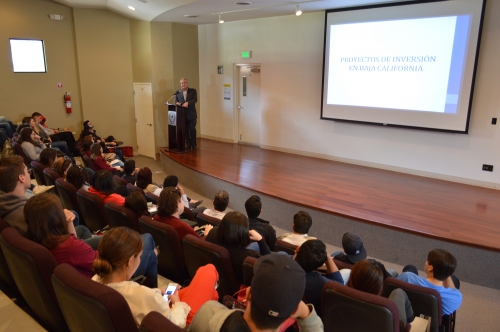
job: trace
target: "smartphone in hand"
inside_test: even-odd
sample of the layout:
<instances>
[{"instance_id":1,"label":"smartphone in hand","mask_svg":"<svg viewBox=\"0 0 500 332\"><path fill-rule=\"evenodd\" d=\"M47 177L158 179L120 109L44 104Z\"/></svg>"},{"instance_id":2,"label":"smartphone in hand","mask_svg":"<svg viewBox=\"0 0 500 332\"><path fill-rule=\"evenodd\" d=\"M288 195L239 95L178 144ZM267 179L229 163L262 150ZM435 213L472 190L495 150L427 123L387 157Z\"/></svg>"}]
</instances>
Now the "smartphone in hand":
<instances>
[{"instance_id":1,"label":"smartphone in hand","mask_svg":"<svg viewBox=\"0 0 500 332\"><path fill-rule=\"evenodd\" d=\"M164 295L164 299L170 302L168 296L174 294L176 292L179 285L176 283L169 283L169 284L166 289Z\"/></svg>"}]
</instances>

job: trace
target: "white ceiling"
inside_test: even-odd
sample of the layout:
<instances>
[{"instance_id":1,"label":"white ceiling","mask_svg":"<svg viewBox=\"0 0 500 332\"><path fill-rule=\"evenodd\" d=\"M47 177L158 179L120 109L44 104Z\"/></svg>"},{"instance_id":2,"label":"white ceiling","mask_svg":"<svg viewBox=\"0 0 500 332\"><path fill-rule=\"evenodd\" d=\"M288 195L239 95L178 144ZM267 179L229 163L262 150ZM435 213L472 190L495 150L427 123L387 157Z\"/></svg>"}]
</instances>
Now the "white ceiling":
<instances>
[{"instance_id":1,"label":"white ceiling","mask_svg":"<svg viewBox=\"0 0 500 332\"><path fill-rule=\"evenodd\" d=\"M295 14L295 5L299 4L304 13L336 8L359 6L372 4L398 2L403 0L308 0L301 1L273 0L151 0L52 0L70 7L87 8L105 8L130 18L148 21L175 22L189 24L210 24L218 22L218 13L222 13L225 22ZM248 5L237 5L236 2L252 2ZM197 15L197 18L188 18L184 15ZM135 6L135 11L130 10L128 6Z\"/></svg>"}]
</instances>

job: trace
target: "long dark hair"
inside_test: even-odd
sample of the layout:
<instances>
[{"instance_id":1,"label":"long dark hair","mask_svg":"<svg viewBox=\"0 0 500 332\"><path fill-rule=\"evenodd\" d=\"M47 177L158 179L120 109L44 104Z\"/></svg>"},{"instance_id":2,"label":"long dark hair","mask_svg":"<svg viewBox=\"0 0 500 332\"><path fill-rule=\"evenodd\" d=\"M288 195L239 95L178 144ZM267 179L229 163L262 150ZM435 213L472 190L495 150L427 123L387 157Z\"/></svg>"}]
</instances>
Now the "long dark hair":
<instances>
[{"instance_id":1,"label":"long dark hair","mask_svg":"<svg viewBox=\"0 0 500 332\"><path fill-rule=\"evenodd\" d=\"M92 186L96 190L105 194L109 196L110 195L114 193L115 193L115 191L113 187L113 177L112 173L106 170L100 170L95 173Z\"/></svg>"},{"instance_id":2,"label":"long dark hair","mask_svg":"<svg viewBox=\"0 0 500 332\"><path fill-rule=\"evenodd\" d=\"M217 233L217 238L219 242L227 244L234 245L245 248L249 245L251 241L249 235L249 229L248 218L240 212L235 211L231 211L224 216L218 228Z\"/></svg>"},{"instance_id":3,"label":"long dark hair","mask_svg":"<svg viewBox=\"0 0 500 332\"><path fill-rule=\"evenodd\" d=\"M31 240L40 244L50 250L55 248L66 239L69 235L67 224L60 199L55 195L47 193L32 196L26 203L24 207L24 216L28 227L26 237Z\"/></svg>"},{"instance_id":4,"label":"long dark hair","mask_svg":"<svg viewBox=\"0 0 500 332\"><path fill-rule=\"evenodd\" d=\"M177 212L178 208L179 200L181 200L181 194L179 190L175 188L171 187L167 187L162 190L160 194L159 198L157 202L158 212L157 212L160 217L165 217L170 216Z\"/></svg>"},{"instance_id":5,"label":"long dark hair","mask_svg":"<svg viewBox=\"0 0 500 332\"><path fill-rule=\"evenodd\" d=\"M49 148L45 148L40 154L39 159L39 163L40 163L47 168L52 168L57 157L57 152L55 149Z\"/></svg>"},{"instance_id":6,"label":"long dark hair","mask_svg":"<svg viewBox=\"0 0 500 332\"><path fill-rule=\"evenodd\" d=\"M147 216L151 217L151 215L149 211L148 212L147 202L144 194L137 191L134 191L134 192L128 195L125 199L125 206L129 208L134 211L138 219L142 216Z\"/></svg>"},{"instance_id":7,"label":"long dark hair","mask_svg":"<svg viewBox=\"0 0 500 332\"><path fill-rule=\"evenodd\" d=\"M147 167L143 167L145 168L141 168L137 174L136 180L136 184L139 188L144 189L146 189L148 185L152 183L152 174L151 170Z\"/></svg>"},{"instance_id":8,"label":"long dark hair","mask_svg":"<svg viewBox=\"0 0 500 332\"><path fill-rule=\"evenodd\" d=\"M89 177L88 173L86 169L76 165L71 167L70 167L67 173L66 177L66 181L69 183L73 184L73 185L77 190L81 188L84 184L89 182Z\"/></svg>"},{"instance_id":9,"label":"long dark hair","mask_svg":"<svg viewBox=\"0 0 500 332\"><path fill-rule=\"evenodd\" d=\"M358 262L352 267L351 272L348 283L349 287L369 293L379 295L382 290L384 277L383 272L378 262L372 259L366 259Z\"/></svg>"},{"instance_id":10,"label":"long dark hair","mask_svg":"<svg viewBox=\"0 0 500 332\"><path fill-rule=\"evenodd\" d=\"M24 142L28 142L34 145L35 146L40 147L42 146L38 143L32 140L31 135L33 131L34 130L29 127L28 127L21 129L18 139L18 143L21 144Z\"/></svg>"}]
</instances>

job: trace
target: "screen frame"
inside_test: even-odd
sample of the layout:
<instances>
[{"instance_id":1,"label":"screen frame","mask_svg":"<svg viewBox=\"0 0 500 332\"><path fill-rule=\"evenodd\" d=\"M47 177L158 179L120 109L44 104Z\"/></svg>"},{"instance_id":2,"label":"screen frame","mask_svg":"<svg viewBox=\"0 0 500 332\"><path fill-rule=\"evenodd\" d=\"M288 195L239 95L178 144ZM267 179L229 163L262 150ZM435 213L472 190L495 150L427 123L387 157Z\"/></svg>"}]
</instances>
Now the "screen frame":
<instances>
[{"instance_id":1,"label":"screen frame","mask_svg":"<svg viewBox=\"0 0 500 332\"><path fill-rule=\"evenodd\" d=\"M482 0L482 4L481 13L479 21L478 33L476 49L474 60L470 91L469 101L464 130L454 130L438 128L414 126L377 122L364 121L327 117L323 113L323 108L325 100L325 75L328 75L325 71L326 65L328 29L328 14L336 12L351 11L360 10L411 5L448 1L449 0L418 0L416 1L409 1L394 3L389 3L361 6L330 9L325 11L324 33L322 78L321 101L321 109L320 120L336 121L340 122L378 126L433 131L451 133L468 134L469 130L470 121L477 68L480 48L485 9L486 5L486 0Z\"/></svg>"}]
</instances>

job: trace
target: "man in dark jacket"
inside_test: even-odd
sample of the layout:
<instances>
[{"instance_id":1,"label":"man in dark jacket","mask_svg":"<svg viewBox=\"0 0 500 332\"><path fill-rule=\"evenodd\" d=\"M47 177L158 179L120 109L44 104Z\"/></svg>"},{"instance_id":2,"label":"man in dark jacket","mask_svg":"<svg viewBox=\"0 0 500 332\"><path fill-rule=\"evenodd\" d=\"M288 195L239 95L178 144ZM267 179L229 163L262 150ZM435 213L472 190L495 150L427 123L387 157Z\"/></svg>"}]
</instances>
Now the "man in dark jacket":
<instances>
[{"instance_id":1,"label":"man in dark jacket","mask_svg":"<svg viewBox=\"0 0 500 332\"><path fill-rule=\"evenodd\" d=\"M196 89L188 88L188 80L184 78L180 79L181 89L180 91L179 89L175 95L175 104L182 107L186 108L185 113L186 120L185 123L185 131L186 149L188 150L192 149L193 151L197 149L196 136L196 128L197 116L196 109L195 105L197 101L197 93Z\"/></svg>"},{"instance_id":2,"label":"man in dark jacket","mask_svg":"<svg viewBox=\"0 0 500 332\"><path fill-rule=\"evenodd\" d=\"M276 237L276 232L274 228L270 225L268 221L258 218L262 210L262 205L260 197L256 195L252 195L245 203L245 207L246 211L249 221L249 230L255 230L264 237L265 240L271 250L274 251L275 247Z\"/></svg>"}]
</instances>

